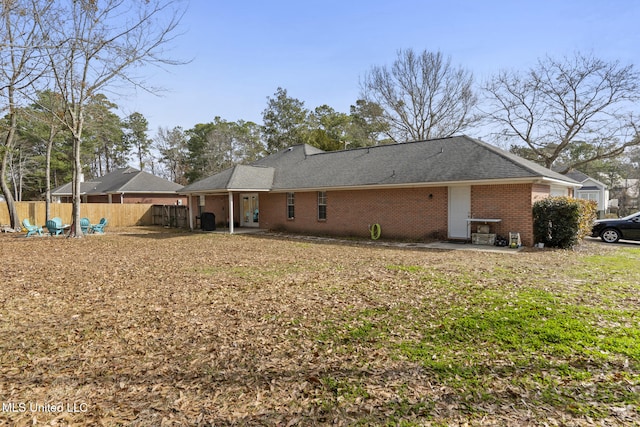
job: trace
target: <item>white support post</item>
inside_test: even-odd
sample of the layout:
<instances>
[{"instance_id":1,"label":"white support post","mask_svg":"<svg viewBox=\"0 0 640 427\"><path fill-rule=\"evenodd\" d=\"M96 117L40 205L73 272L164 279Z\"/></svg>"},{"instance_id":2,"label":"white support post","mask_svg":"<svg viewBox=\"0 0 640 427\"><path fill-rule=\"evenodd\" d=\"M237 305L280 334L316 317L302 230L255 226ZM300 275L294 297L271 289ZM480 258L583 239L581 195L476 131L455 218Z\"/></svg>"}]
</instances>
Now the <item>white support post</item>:
<instances>
[{"instance_id":1,"label":"white support post","mask_svg":"<svg viewBox=\"0 0 640 427\"><path fill-rule=\"evenodd\" d=\"M229 211L228 209L229 215L229 233L232 234L234 233L234 222L233 217L234 219L233 200L233 194L230 190L228 195L229 205Z\"/></svg>"},{"instance_id":2,"label":"white support post","mask_svg":"<svg viewBox=\"0 0 640 427\"><path fill-rule=\"evenodd\" d=\"M193 199L192 194L189 194L188 197L188 207L187 207L189 215L189 227L192 232L194 230L193 221Z\"/></svg>"}]
</instances>

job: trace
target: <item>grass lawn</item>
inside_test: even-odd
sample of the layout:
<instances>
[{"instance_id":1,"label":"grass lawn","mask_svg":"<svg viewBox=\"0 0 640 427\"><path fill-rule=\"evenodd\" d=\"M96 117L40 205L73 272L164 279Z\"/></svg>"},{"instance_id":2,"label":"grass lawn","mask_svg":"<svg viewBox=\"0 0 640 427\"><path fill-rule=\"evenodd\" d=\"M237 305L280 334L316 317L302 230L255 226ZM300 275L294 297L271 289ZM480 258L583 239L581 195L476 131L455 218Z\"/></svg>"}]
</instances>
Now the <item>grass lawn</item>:
<instances>
[{"instance_id":1,"label":"grass lawn","mask_svg":"<svg viewBox=\"0 0 640 427\"><path fill-rule=\"evenodd\" d=\"M367 245L313 242L257 235L191 234L159 230L131 229L78 239L0 236L0 404L0 425L103 425L107 426L342 425L437 426L460 425L640 425L640 249L586 243L574 251L526 251L516 254L390 248Z\"/></svg>"}]
</instances>

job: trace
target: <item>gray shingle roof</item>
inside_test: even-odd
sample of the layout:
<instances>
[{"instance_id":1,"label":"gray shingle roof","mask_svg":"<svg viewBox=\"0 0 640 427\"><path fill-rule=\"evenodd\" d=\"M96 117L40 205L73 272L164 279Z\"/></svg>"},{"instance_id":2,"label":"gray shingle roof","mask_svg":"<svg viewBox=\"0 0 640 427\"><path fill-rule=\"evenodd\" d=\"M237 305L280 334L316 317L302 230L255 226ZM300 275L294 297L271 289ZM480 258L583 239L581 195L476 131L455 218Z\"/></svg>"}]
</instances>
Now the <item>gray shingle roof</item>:
<instances>
[{"instance_id":1,"label":"gray shingle roof","mask_svg":"<svg viewBox=\"0 0 640 427\"><path fill-rule=\"evenodd\" d=\"M191 193L207 191L238 191L242 190L261 191L266 191L270 190L273 180L275 171L273 167L241 165L237 165L219 173L195 182L183 188L179 193Z\"/></svg>"},{"instance_id":2,"label":"gray shingle roof","mask_svg":"<svg viewBox=\"0 0 640 427\"><path fill-rule=\"evenodd\" d=\"M115 193L174 193L183 187L178 184L134 168L127 167L118 169L110 173L81 184L81 194L92 195ZM52 191L52 196L64 196L71 195L71 182L61 186Z\"/></svg>"},{"instance_id":3,"label":"gray shingle roof","mask_svg":"<svg viewBox=\"0 0 640 427\"><path fill-rule=\"evenodd\" d=\"M56 188L52 190L52 196L68 196L72 195L72 183L70 182ZM95 187L95 182L81 182L81 194L84 195Z\"/></svg>"},{"instance_id":4,"label":"gray shingle roof","mask_svg":"<svg viewBox=\"0 0 640 427\"><path fill-rule=\"evenodd\" d=\"M257 161L246 169L247 174L256 174L247 183L260 184L259 189L277 191L308 189L417 185L445 183L484 181L548 179L565 183L569 185L576 184L572 179L481 141L465 136L361 148L332 152L326 152L307 145L298 145L279 152ZM232 172L228 170L185 187L181 192L223 190L231 190L228 178ZM260 167L273 168L274 174L258 174Z\"/></svg>"},{"instance_id":5,"label":"gray shingle roof","mask_svg":"<svg viewBox=\"0 0 640 427\"><path fill-rule=\"evenodd\" d=\"M576 170L572 170L564 174L568 177L578 182L583 182L586 180L590 178L589 176L580 171Z\"/></svg>"}]
</instances>

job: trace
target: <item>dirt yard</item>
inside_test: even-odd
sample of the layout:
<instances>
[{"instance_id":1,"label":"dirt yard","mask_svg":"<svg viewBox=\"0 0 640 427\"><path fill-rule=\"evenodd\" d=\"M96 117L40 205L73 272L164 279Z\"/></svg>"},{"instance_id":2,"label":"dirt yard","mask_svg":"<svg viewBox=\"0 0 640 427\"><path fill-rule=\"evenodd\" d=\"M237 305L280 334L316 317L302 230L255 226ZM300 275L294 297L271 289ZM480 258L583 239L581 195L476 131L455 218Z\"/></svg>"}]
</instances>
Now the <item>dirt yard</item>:
<instances>
[{"instance_id":1,"label":"dirt yard","mask_svg":"<svg viewBox=\"0 0 640 427\"><path fill-rule=\"evenodd\" d=\"M452 330L443 319L475 309L474 304L488 304L486 297L502 301L502 295L536 295L553 293L561 305L577 302L594 309L586 315L613 323L608 314L620 309L612 295L596 286L619 274L625 309L639 313L637 273L590 271L577 277L594 256L614 257L620 249L591 244L578 251L528 251L513 255L460 251L403 249L365 245L315 242L275 236L176 233L163 230L131 229L78 239L0 235L1 260L0 267L0 425L207 426L246 425L579 425L640 425L640 363L633 342L628 352L611 350L605 360L587 350L539 350L535 360L520 347L490 342L490 355L472 340L436 347L438 330ZM639 318L627 315L629 331L640 329ZM599 380L613 383L600 387Z\"/></svg>"}]
</instances>

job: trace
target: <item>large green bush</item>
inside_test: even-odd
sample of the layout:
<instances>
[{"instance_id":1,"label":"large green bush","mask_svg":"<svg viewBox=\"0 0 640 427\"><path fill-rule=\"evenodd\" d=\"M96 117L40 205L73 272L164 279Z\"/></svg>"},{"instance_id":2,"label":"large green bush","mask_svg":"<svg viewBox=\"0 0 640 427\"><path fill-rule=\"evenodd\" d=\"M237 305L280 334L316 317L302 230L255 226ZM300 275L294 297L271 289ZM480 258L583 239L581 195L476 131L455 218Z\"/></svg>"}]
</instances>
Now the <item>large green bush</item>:
<instances>
[{"instance_id":1,"label":"large green bush","mask_svg":"<svg viewBox=\"0 0 640 427\"><path fill-rule=\"evenodd\" d=\"M596 217L596 202L566 197L550 197L534 203L533 210L534 242L541 242L546 246L566 249L572 247L590 233L593 222Z\"/></svg>"}]
</instances>

